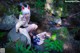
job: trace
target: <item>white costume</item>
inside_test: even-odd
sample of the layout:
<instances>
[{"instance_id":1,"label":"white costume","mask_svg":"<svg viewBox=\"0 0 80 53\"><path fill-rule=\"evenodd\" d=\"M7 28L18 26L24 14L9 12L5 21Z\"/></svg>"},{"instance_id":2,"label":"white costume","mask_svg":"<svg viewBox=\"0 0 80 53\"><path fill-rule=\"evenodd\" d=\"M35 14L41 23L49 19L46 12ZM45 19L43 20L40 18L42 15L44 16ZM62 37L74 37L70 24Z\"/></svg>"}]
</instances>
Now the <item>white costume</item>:
<instances>
[{"instance_id":1,"label":"white costume","mask_svg":"<svg viewBox=\"0 0 80 53\"><path fill-rule=\"evenodd\" d=\"M18 32L18 29L20 33L26 36L28 40L28 43L31 47L31 39L29 34L28 33L29 31L37 29L39 27L35 24L28 24L30 20L30 10L28 4L27 7L22 6L22 11L21 11L22 13L23 14L19 15L19 20L16 25L16 32ZM24 28L21 28L22 25Z\"/></svg>"},{"instance_id":2,"label":"white costume","mask_svg":"<svg viewBox=\"0 0 80 53\"><path fill-rule=\"evenodd\" d=\"M52 35L46 32L41 32L43 33L40 33L35 36L33 36L33 41L36 42L37 45L39 45L43 44L46 36L49 37Z\"/></svg>"}]
</instances>

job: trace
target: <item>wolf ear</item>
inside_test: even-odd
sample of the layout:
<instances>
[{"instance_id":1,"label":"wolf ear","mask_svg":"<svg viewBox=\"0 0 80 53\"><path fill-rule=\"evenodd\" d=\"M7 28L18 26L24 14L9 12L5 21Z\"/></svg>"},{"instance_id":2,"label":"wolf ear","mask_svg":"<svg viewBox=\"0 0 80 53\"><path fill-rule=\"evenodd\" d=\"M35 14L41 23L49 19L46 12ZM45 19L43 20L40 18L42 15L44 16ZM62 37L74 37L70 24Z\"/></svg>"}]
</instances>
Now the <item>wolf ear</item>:
<instances>
[{"instance_id":1,"label":"wolf ear","mask_svg":"<svg viewBox=\"0 0 80 53\"><path fill-rule=\"evenodd\" d=\"M22 6L21 9L24 10L24 6Z\"/></svg>"}]
</instances>

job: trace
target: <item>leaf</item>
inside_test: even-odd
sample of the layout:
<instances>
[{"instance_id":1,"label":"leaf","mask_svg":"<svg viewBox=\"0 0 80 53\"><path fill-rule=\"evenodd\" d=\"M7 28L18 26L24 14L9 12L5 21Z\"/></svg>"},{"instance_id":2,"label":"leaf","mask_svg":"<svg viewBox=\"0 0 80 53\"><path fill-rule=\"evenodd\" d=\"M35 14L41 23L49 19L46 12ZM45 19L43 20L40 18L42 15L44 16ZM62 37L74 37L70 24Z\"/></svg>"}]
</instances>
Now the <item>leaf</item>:
<instances>
[{"instance_id":1,"label":"leaf","mask_svg":"<svg viewBox=\"0 0 80 53\"><path fill-rule=\"evenodd\" d=\"M31 47L29 46L28 45L27 51L29 51Z\"/></svg>"},{"instance_id":2,"label":"leaf","mask_svg":"<svg viewBox=\"0 0 80 53\"><path fill-rule=\"evenodd\" d=\"M55 40L56 38L56 34L53 34L51 38L51 40Z\"/></svg>"}]
</instances>

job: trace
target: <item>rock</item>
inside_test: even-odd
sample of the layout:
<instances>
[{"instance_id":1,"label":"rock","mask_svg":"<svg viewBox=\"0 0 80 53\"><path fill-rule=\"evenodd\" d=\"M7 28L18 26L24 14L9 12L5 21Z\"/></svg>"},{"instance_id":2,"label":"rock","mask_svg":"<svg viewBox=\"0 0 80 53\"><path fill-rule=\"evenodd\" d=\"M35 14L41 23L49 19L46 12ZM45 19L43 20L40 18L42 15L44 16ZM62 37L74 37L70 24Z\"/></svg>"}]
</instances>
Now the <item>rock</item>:
<instances>
[{"instance_id":1,"label":"rock","mask_svg":"<svg viewBox=\"0 0 80 53\"><path fill-rule=\"evenodd\" d=\"M24 44L26 45L27 41L27 38L23 35L19 33L16 33L16 31L14 27L9 33L8 35L8 39L13 42L17 42L15 41L19 40Z\"/></svg>"},{"instance_id":2,"label":"rock","mask_svg":"<svg viewBox=\"0 0 80 53\"><path fill-rule=\"evenodd\" d=\"M7 16L9 15L4 16L2 22L0 22L0 29L3 30L8 30L12 29L15 25L17 21L17 17L16 19L15 15L12 14L12 15Z\"/></svg>"},{"instance_id":3,"label":"rock","mask_svg":"<svg viewBox=\"0 0 80 53\"><path fill-rule=\"evenodd\" d=\"M4 16L4 18L2 22L4 24L6 24L15 25L17 21L17 19L13 13L12 15L7 16L9 15Z\"/></svg>"},{"instance_id":4,"label":"rock","mask_svg":"<svg viewBox=\"0 0 80 53\"><path fill-rule=\"evenodd\" d=\"M0 30L9 30L14 27L13 25L5 24L0 23Z\"/></svg>"}]
</instances>

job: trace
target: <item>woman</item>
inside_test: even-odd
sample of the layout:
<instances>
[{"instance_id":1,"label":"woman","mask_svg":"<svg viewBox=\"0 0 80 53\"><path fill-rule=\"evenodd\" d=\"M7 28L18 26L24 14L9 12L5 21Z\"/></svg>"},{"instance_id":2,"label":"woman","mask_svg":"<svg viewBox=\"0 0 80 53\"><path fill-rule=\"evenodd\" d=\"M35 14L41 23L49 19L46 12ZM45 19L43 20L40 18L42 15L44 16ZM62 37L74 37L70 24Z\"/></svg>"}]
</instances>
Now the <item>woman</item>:
<instances>
[{"instance_id":1,"label":"woman","mask_svg":"<svg viewBox=\"0 0 80 53\"><path fill-rule=\"evenodd\" d=\"M31 16L30 12L30 8L29 5L25 4L22 4L21 7L21 14L19 15L19 19L16 25L16 32L19 32L27 37L28 41L28 43L31 47L31 39L28 33L28 32L32 30L35 30L39 27L35 24L28 24L30 20L30 14Z\"/></svg>"}]
</instances>

